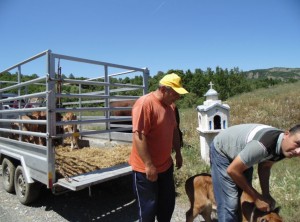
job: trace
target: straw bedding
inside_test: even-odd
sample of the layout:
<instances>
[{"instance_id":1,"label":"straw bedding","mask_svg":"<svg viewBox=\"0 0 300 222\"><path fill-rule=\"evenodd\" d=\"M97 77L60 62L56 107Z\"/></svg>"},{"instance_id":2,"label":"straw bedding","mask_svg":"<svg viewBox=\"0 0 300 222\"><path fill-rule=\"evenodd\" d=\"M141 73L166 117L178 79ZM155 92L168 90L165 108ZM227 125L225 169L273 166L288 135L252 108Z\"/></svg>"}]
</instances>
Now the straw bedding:
<instances>
[{"instance_id":1,"label":"straw bedding","mask_svg":"<svg viewBox=\"0 0 300 222\"><path fill-rule=\"evenodd\" d=\"M56 147L56 172L58 177L67 177L74 176L80 174L89 172L100 169L118 165L120 164L127 163L130 153L131 149L131 145L119 145L112 147L108 148L90 147L84 147L79 149L75 149L71 150L71 148L67 146L63 146L59 145L61 146Z\"/></svg>"}]
</instances>

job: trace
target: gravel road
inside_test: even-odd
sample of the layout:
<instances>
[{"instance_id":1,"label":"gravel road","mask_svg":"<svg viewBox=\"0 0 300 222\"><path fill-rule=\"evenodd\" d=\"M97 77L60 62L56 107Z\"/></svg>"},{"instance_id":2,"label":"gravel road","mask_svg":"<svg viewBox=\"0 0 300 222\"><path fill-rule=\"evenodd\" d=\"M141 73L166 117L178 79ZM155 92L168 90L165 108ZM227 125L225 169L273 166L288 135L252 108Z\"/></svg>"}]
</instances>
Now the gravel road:
<instances>
[{"instance_id":1,"label":"gravel road","mask_svg":"<svg viewBox=\"0 0 300 222\"><path fill-rule=\"evenodd\" d=\"M122 221L123 222L128 222L137 221L137 207L134 195L133 194L131 184L131 176L128 176L104 183L91 187L91 196L89 196L89 190L87 189L75 192L70 192L59 195L54 195L46 188L42 189L41 196L35 203L30 206L26 206L22 205L14 194L10 194L5 191L2 186L2 175L0 175L0 222L63 222L67 221L78 222L101 221L114 222ZM177 202L172 220L172 222L181 222L185 221L185 213L188 207L186 204L178 204ZM0 173L2 171L0 165Z\"/></svg>"}]
</instances>

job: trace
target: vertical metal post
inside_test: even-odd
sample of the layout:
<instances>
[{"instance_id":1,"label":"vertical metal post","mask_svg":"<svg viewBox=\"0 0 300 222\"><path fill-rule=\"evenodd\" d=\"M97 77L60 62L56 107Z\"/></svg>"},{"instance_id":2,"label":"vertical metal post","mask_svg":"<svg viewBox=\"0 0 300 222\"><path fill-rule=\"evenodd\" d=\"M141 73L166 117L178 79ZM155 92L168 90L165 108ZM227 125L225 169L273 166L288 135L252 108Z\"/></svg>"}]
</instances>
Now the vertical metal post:
<instances>
[{"instance_id":1,"label":"vertical metal post","mask_svg":"<svg viewBox=\"0 0 300 222\"><path fill-rule=\"evenodd\" d=\"M52 186L56 179L55 174L55 156L54 143L52 137L56 135L56 115L55 111L56 105L55 82L55 60L52 54L50 49L47 53L47 69L48 77L46 81L46 89L47 93L46 97L47 103L47 111L46 109L47 115L47 131L48 135L47 142L47 147L48 169L48 187L52 187Z\"/></svg>"},{"instance_id":2,"label":"vertical metal post","mask_svg":"<svg viewBox=\"0 0 300 222\"><path fill-rule=\"evenodd\" d=\"M82 99L83 98L79 97L79 109L82 108ZM79 94L83 93L82 92L82 84L80 84L78 85L79 89ZM80 110L79 115L79 119L82 120L82 113ZM80 124L79 129L81 132L82 130L82 124ZM82 136L80 135L81 140L82 138Z\"/></svg>"},{"instance_id":3,"label":"vertical metal post","mask_svg":"<svg viewBox=\"0 0 300 222\"><path fill-rule=\"evenodd\" d=\"M18 69L18 84L21 83L21 74L22 76L21 71L21 67L19 64ZM23 101L19 100L18 101L18 108L23 108L21 106L21 102ZM18 96L22 95L21 94L21 88L18 88Z\"/></svg>"},{"instance_id":4,"label":"vertical metal post","mask_svg":"<svg viewBox=\"0 0 300 222\"><path fill-rule=\"evenodd\" d=\"M108 67L106 64L104 67L105 76L104 74L104 81L109 84L110 82L110 80L108 74ZM105 95L109 97L110 95L110 87L111 86L107 85L105 87ZM105 106L109 108L110 108L110 100L109 98L105 98ZM106 111L105 112L105 118L108 119L110 118L110 111L108 110ZM110 122L106 122L106 129L110 129ZM111 132L109 132L108 135L108 140L111 141Z\"/></svg>"},{"instance_id":5,"label":"vertical metal post","mask_svg":"<svg viewBox=\"0 0 300 222\"><path fill-rule=\"evenodd\" d=\"M148 68L145 68L143 72L143 84L144 88L143 89L143 93L144 95L148 93L148 84L149 70Z\"/></svg>"},{"instance_id":6,"label":"vertical metal post","mask_svg":"<svg viewBox=\"0 0 300 222\"><path fill-rule=\"evenodd\" d=\"M18 68L18 78L17 80L19 85L21 82L21 65L19 65ZM21 107L21 100L18 100L18 101L17 105L20 110ZM22 88L18 87L18 96L22 95L21 94L21 89ZM22 141L23 136L21 133L19 136L19 141ZM20 123L19 126L19 130L22 130L22 127ZM19 113L18 118L21 119L21 113ZM16 101L13 101L13 105L15 102Z\"/></svg>"}]
</instances>

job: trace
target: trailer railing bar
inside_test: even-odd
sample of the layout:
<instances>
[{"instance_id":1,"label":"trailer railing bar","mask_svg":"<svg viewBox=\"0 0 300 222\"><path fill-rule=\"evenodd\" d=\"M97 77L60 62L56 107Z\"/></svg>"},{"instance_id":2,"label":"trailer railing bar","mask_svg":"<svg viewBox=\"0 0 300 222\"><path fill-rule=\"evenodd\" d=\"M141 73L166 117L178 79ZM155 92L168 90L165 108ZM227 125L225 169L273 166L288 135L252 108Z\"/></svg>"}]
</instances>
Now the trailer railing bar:
<instances>
[{"instance_id":1,"label":"trailer railing bar","mask_svg":"<svg viewBox=\"0 0 300 222\"><path fill-rule=\"evenodd\" d=\"M45 120L28 120L12 119L0 119L0 122L9 123L24 123L33 124L46 125L47 123L47 121Z\"/></svg>"},{"instance_id":2,"label":"trailer railing bar","mask_svg":"<svg viewBox=\"0 0 300 222\"><path fill-rule=\"evenodd\" d=\"M79 136L85 136L89 135L98 134L108 133L122 131L126 131L129 129L127 128L115 128L117 129L103 130L87 131L82 132L78 133L81 135ZM67 133L69 134L58 134L55 136L51 136L52 139L56 139L69 137L72 136L72 133Z\"/></svg>"},{"instance_id":3,"label":"trailer railing bar","mask_svg":"<svg viewBox=\"0 0 300 222\"><path fill-rule=\"evenodd\" d=\"M20 96L12 97L4 99L2 99L1 98L0 103L5 102L7 102L17 100L29 98L39 97L39 98L43 97L42 98L46 96L47 92L45 90L44 92L38 93L29 94Z\"/></svg>"},{"instance_id":4,"label":"trailer railing bar","mask_svg":"<svg viewBox=\"0 0 300 222\"><path fill-rule=\"evenodd\" d=\"M38 107L36 108L30 108L14 109L4 110L0 110L0 113L23 113L37 111L45 111L48 109L45 107Z\"/></svg>"},{"instance_id":5,"label":"trailer railing bar","mask_svg":"<svg viewBox=\"0 0 300 222\"><path fill-rule=\"evenodd\" d=\"M111 108L107 107L89 107L85 108L59 108L54 111L62 113L65 112L75 112L92 111L113 111L122 110L127 111L125 110L130 110L133 108L131 107L115 107Z\"/></svg>"},{"instance_id":6,"label":"trailer railing bar","mask_svg":"<svg viewBox=\"0 0 300 222\"><path fill-rule=\"evenodd\" d=\"M107 66L117 68L130 70L134 70L143 72L145 70L144 68L140 68L128 66L115 64L111 63L104 62L93 60L76 57L64 55L52 53L53 58L62 59L74 61L85 63L93 64L98 65Z\"/></svg>"},{"instance_id":7,"label":"trailer railing bar","mask_svg":"<svg viewBox=\"0 0 300 222\"><path fill-rule=\"evenodd\" d=\"M56 122L56 126L68 125L83 124L89 124L98 123L115 122L126 121L130 121L133 119L130 117L126 117L122 118L118 118L102 119L85 120L81 120L65 121L60 121Z\"/></svg>"},{"instance_id":8,"label":"trailer railing bar","mask_svg":"<svg viewBox=\"0 0 300 222\"><path fill-rule=\"evenodd\" d=\"M23 65L38 58L43 56L47 54L47 52L51 51L52 50L48 50L44 51L32 57L30 57L30 58L23 61L13 66L11 66L11 67L0 72L1 73L9 71L12 69L16 68L21 65Z\"/></svg>"},{"instance_id":9,"label":"trailer railing bar","mask_svg":"<svg viewBox=\"0 0 300 222\"><path fill-rule=\"evenodd\" d=\"M86 95L80 94L75 94L63 93L61 94L56 94L56 97L59 98L104 98L111 99L109 98L119 99L117 98L122 99L130 98L135 99L139 97L137 96L116 96L102 95L98 95L84 94Z\"/></svg>"},{"instance_id":10,"label":"trailer railing bar","mask_svg":"<svg viewBox=\"0 0 300 222\"><path fill-rule=\"evenodd\" d=\"M29 131L16 130L3 128L0 128L0 131L3 132L18 134L23 135L27 135L46 138L48 137L48 134L46 133L41 133Z\"/></svg>"},{"instance_id":11,"label":"trailer railing bar","mask_svg":"<svg viewBox=\"0 0 300 222\"><path fill-rule=\"evenodd\" d=\"M137 70L128 70L130 71L126 71L112 74L108 75L108 77L116 76L120 75L127 74L135 72L137 72ZM105 78L105 76L100 76L102 77L99 77L87 79L87 81L96 80Z\"/></svg>"},{"instance_id":12,"label":"trailer railing bar","mask_svg":"<svg viewBox=\"0 0 300 222\"><path fill-rule=\"evenodd\" d=\"M145 86L139 85L130 84L112 83L104 82L86 81L79 80L67 79L63 79L61 80L57 79L53 79L51 80L58 81L62 81L64 83L76 84L93 85L103 86L120 87L125 87L134 88L143 89L144 87Z\"/></svg>"},{"instance_id":13,"label":"trailer railing bar","mask_svg":"<svg viewBox=\"0 0 300 222\"><path fill-rule=\"evenodd\" d=\"M11 86L9 86L5 88L0 89L0 92L5 92L5 91L13 89L18 88L29 85L45 80L46 80L46 76L42 76L44 77L41 77L31 80L24 82Z\"/></svg>"}]
</instances>

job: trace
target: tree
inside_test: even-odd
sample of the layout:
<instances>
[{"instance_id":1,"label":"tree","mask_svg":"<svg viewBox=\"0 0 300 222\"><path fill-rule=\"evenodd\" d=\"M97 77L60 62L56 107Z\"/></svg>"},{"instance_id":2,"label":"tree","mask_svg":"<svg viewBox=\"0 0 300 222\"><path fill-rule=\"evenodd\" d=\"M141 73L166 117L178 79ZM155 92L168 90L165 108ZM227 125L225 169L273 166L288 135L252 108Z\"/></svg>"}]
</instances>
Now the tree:
<instances>
[{"instance_id":1,"label":"tree","mask_svg":"<svg viewBox=\"0 0 300 222\"><path fill-rule=\"evenodd\" d=\"M75 79L74 75L71 73L69 75L69 79Z\"/></svg>"}]
</instances>

